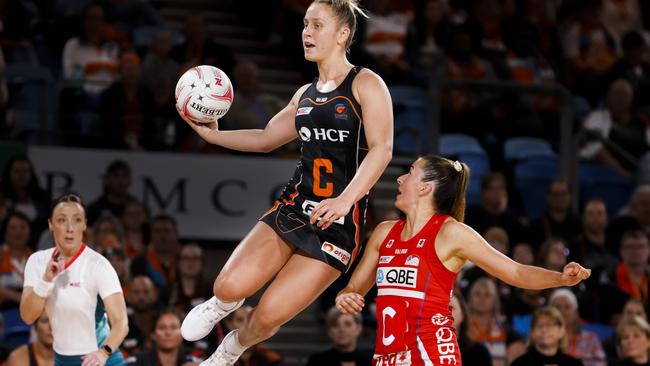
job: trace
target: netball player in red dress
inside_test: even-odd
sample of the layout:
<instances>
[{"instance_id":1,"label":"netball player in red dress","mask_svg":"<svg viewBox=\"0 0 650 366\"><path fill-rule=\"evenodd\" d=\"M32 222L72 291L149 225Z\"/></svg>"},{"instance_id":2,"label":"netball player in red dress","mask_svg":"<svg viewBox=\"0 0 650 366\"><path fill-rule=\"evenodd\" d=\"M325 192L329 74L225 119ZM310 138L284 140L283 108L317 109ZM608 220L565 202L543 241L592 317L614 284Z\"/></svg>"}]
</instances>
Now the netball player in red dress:
<instances>
[{"instance_id":1,"label":"netball player in red dress","mask_svg":"<svg viewBox=\"0 0 650 366\"><path fill-rule=\"evenodd\" d=\"M247 323L243 327L228 334L215 352L203 365L232 365L245 349L270 337L286 322L308 306L351 264L359 250L359 242L362 235L367 194L391 159L393 130L392 103L386 86L379 76L367 69L356 67L347 61L346 52L352 41L356 25L356 13L360 12L355 0L314 0L305 14L302 36L305 58L317 64L319 75L313 82L300 88L286 107L271 119L264 130L222 131L213 126L189 124L207 142L240 151L268 152L299 137L302 143L300 161L293 176L272 208L264 215L237 247L215 281L213 298L195 307L184 319L181 329L184 339L195 341L206 336L218 321L241 305L244 298L254 294L273 278Z\"/></svg>"},{"instance_id":2,"label":"netball player in red dress","mask_svg":"<svg viewBox=\"0 0 650 366\"><path fill-rule=\"evenodd\" d=\"M371 236L362 259L346 287L337 295L336 305L343 313L357 313L364 305L363 297L376 282L378 289L376 312L378 322L374 366L461 365L461 360L449 305L456 275L468 260L510 285L530 289L540 289L563 286L572 286L589 277L590 271L575 263L566 264L562 273L517 263L493 248L478 234L463 223L465 204L465 190L469 174L467 166L438 156L428 156L417 159L412 165L408 173L398 178L399 187L395 205L406 215L405 219L380 223Z\"/></svg>"}]
</instances>

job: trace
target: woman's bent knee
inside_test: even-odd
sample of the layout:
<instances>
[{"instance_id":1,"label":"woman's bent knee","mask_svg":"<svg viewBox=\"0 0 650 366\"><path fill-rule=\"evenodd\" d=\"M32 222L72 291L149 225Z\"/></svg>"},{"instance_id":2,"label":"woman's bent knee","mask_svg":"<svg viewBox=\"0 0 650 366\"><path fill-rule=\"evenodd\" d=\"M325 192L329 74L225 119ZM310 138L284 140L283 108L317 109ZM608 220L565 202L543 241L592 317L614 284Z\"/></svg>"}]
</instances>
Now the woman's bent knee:
<instances>
[{"instance_id":1,"label":"woman's bent knee","mask_svg":"<svg viewBox=\"0 0 650 366\"><path fill-rule=\"evenodd\" d=\"M237 281L233 278L228 276L219 276L215 281L213 287L213 291L215 296L220 300L224 302L235 302L245 298L249 295L244 293L241 285L238 285Z\"/></svg>"}]
</instances>

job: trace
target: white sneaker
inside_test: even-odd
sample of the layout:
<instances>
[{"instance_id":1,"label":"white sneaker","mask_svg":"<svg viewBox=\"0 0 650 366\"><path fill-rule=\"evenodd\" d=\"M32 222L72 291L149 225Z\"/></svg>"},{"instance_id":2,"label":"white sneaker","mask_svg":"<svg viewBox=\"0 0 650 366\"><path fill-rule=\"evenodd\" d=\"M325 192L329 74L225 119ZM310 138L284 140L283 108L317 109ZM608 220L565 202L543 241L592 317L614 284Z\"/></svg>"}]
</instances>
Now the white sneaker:
<instances>
[{"instance_id":1,"label":"white sneaker","mask_svg":"<svg viewBox=\"0 0 650 366\"><path fill-rule=\"evenodd\" d=\"M211 356L200 364L199 366L230 366L234 365L237 361L239 359L240 355L231 354L223 349L223 341L221 344Z\"/></svg>"},{"instance_id":2,"label":"white sneaker","mask_svg":"<svg viewBox=\"0 0 650 366\"><path fill-rule=\"evenodd\" d=\"M243 299L238 302L229 310L225 311L218 306L216 297L213 296L212 298L194 307L187 315L183 321L181 328L181 332L182 336L185 340L194 342L203 338L209 334L217 323L229 314L237 309L242 305L244 301Z\"/></svg>"}]
</instances>

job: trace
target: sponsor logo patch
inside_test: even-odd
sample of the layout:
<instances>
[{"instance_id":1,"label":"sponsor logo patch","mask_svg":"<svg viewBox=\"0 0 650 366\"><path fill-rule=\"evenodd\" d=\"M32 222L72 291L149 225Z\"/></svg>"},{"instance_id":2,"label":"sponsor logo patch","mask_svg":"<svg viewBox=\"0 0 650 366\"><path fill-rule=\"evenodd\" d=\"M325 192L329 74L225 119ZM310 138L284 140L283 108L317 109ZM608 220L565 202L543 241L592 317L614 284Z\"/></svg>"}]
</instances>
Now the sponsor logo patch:
<instances>
[{"instance_id":1,"label":"sponsor logo patch","mask_svg":"<svg viewBox=\"0 0 650 366\"><path fill-rule=\"evenodd\" d=\"M391 248L393 246L394 242L394 240L392 239L390 240L389 240L385 247L387 248Z\"/></svg>"},{"instance_id":2,"label":"sponsor logo patch","mask_svg":"<svg viewBox=\"0 0 650 366\"><path fill-rule=\"evenodd\" d=\"M379 259L379 264L386 264L391 262L394 257L395 256L381 256Z\"/></svg>"},{"instance_id":3,"label":"sponsor logo patch","mask_svg":"<svg viewBox=\"0 0 650 366\"><path fill-rule=\"evenodd\" d=\"M300 107L302 108L298 108L296 115L297 116L303 115L307 115L310 114L310 113L313 108L314 107Z\"/></svg>"},{"instance_id":4,"label":"sponsor logo patch","mask_svg":"<svg viewBox=\"0 0 650 366\"><path fill-rule=\"evenodd\" d=\"M406 260L405 263L405 265L412 266L419 266L420 260L418 256L416 255L409 255Z\"/></svg>"},{"instance_id":5,"label":"sponsor logo patch","mask_svg":"<svg viewBox=\"0 0 650 366\"><path fill-rule=\"evenodd\" d=\"M345 112L347 108L345 104L340 103L335 105L335 119L340 120L347 120L349 115Z\"/></svg>"},{"instance_id":6,"label":"sponsor logo patch","mask_svg":"<svg viewBox=\"0 0 650 366\"><path fill-rule=\"evenodd\" d=\"M326 241L322 245L321 250L340 261L347 266L351 258L350 253L340 248L333 244Z\"/></svg>"},{"instance_id":7,"label":"sponsor logo patch","mask_svg":"<svg viewBox=\"0 0 650 366\"><path fill-rule=\"evenodd\" d=\"M418 242L418 243L416 247L419 248L423 248L425 244L426 240L427 239L420 239Z\"/></svg>"},{"instance_id":8,"label":"sponsor logo patch","mask_svg":"<svg viewBox=\"0 0 650 366\"><path fill-rule=\"evenodd\" d=\"M431 320L433 324L439 326L443 326L447 324L450 320L449 318L439 313L438 313L434 315Z\"/></svg>"},{"instance_id":9,"label":"sponsor logo patch","mask_svg":"<svg viewBox=\"0 0 650 366\"><path fill-rule=\"evenodd\" d=\"M389 286L411 288L415 288L417 284L417 268L403 267L383 267L379 269L378 268L376 282L377 286Z\"/></svg>"}]
</instances>

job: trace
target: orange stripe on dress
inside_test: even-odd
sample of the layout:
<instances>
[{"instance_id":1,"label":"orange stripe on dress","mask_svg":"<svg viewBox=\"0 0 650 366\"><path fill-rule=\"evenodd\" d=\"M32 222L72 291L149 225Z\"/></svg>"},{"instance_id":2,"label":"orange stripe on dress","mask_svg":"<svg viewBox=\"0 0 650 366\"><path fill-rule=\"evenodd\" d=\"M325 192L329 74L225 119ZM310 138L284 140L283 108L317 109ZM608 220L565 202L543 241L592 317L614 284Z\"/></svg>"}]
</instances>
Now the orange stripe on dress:
<instances>
[{"instance_id":1,"label":"orange stripe on dress","mask_svg":"<svg viewBox=\"0 0 650 366\"><path fill-rule=\"evenodd\" d=\"M286 205L294 205L295 202L294 201L295 197L298 196L299 192L298 191L298 185L301 183L302 179L302 177L294 186L294 193L291 194L289 200L285 199L283 199L283 203Z\"/></svg>"},{"instance_id":2,"label":"orange stripe on dress","mask_svg":"<svg viewBox=\"0 0 650 366\"><path fill-rule=\"evenodd\" d=\"M275 211L280 204L280 202L281 201L277 200L273 203L275 204L260 217L263 218L272 212Z\"/></svg>"},{"instance_id":3,"label":"orange stripe on dress","mask_svg":"<svg viewBox=\"0 0 650 366\"><path fill-rule=\"evenodd\" d=\"M352 253L352 258L350 262L351 263L353 262L356 257L360 244L360 238L359 217L358 202L356 202L354 207L353 214L353 220L355 227L355 247Z\"/></svg>"}]
</instances>

